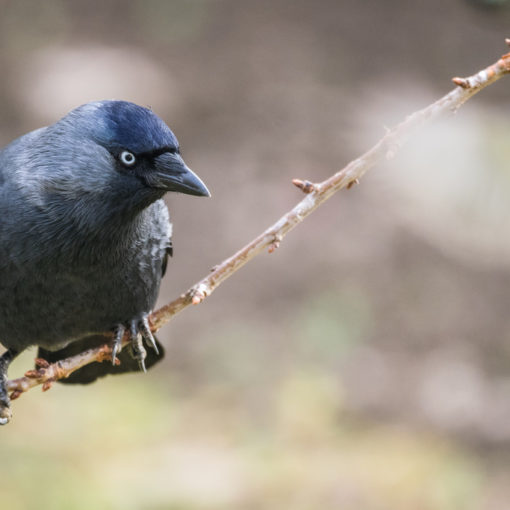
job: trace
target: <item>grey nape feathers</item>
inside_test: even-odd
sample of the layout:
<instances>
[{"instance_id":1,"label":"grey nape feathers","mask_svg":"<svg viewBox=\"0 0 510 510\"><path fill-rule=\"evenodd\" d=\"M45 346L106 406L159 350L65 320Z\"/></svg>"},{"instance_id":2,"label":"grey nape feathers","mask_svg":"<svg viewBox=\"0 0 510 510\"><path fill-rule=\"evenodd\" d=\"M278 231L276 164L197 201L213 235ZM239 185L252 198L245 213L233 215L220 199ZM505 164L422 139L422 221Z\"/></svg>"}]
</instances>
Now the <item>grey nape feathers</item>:
<instances>
[{"instance_id":1,"label":"grey nape feathers","mask_svg":"<svg viewBox=\"0 0 510 510\"><path fill-rule=\"evenodd\" d=\"M150 110L125 101L99 101L78 107L53 125L29 133L14 141L0 152L0 341L7 350L0 358L0 425L9 422L10 413L6 382L9 363L22 351L32 345L40 346L40 356L54 362L105 340L97 334L110 329L115 331L114 352L122 361L119 367L105 363L90 365L75 372L66 382L87 383L107 373L118 373L151 366L163 356L163 349L150 333L147 318L155 303L168 256L172 251L170 218L162 197L168 190L199 196L210 196L206 186L185 164L180 155L178 141L166 124ZM120 352L120 341L126 328L131 336L131 356ZM152 348L146 353L142 339Z\"/></svg>"}]
</instances>

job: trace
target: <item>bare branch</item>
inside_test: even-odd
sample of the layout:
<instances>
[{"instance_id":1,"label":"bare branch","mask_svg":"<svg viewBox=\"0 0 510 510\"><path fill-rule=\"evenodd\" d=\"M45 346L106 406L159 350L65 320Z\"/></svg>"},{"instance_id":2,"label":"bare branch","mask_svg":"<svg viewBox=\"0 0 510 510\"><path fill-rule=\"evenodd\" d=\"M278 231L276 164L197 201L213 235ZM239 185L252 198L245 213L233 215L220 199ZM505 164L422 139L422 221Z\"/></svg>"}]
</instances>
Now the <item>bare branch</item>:
<instances>
[{"instance_id":1,"label":"bare branch","mask_svg":"<svg viewBox=\"0 0 510 510\"><path fill-rule=\"evenodd\" d=\"M267 248L270 254L277 248L285 235L340 189L349 188L358 183L365 172L385 158L392 159L413 130L441 114L454 112L472 96L510 72L510 52L492 65L467 78L452 78L457 87L434 103L410 115L402 122L386 133L384 137L369 150L323 182L315 183L306 180L294 179L293 183L307 195L296 206L249 243L233 255L214 267L213 271L176 299L153 313L150 317L151 331L156 332L182 310L192 304L199 304L208 296L224 281L248 262ZM90 363L111 360L111 346L106 342L105 345L88 350L80 354L50 365L42 360L36 360L37 368L26 373L24 377L9 381L7 385L12 398L16 398L32 387L42 384L44 390L48 390L53 381L67 377L76 370ZM113 338L112 333L105 333L105 342ZM127 344L129 338L125 335L123 345ZM506 39L506 44L510 45L510 39Z\"/></svg>"}]
</instances>

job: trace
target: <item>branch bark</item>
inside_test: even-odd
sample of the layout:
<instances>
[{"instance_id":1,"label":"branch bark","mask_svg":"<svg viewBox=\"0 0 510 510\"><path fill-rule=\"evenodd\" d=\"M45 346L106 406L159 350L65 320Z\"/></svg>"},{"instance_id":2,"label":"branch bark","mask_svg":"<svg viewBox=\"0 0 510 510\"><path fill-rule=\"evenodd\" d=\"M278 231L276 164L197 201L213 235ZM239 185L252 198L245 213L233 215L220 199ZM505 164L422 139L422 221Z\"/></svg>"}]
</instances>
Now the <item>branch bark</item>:
<instances>
[{"instance_id":1,"label":"branch bark","mask_svg":"<svg viewBox=\"0 0 510 510\"><path fill-rule=\"evenodd\" d=\"M354 184L371 168L385 158L389 159L393 158L405 141L416 128L444 113L453 113L471 97L510 72L510 53L504 55L495 63L467 78L452 78L457 87L434 103L410 115L398 125L386 133L384 137L365 153L329 178L319 183L296 179L292 182L307 195L291 210L249 243L234 254L216 266L213 271L176 299L153 313L150 317L151 328L153 332L158 330L178 313L191 304L199 304L208 296L224 281L248 262L266 249L271 253L278 247L284 236L294 228L335 193L344 188L349 188ZM50 365L42 360L36 360L36 369L28 371L24 377L8 381L7 386L12 399L19 397L22 393L35 386L43 384L43 391L50 388L53 381L67 377L76 370L90 363L111 360L111 333L105 333L105 345L87 351ZM128 343L127 334L123 340L123 345ZM510 39L506 39L506 43L510 46Z\"/></svg>"}]
</instances>

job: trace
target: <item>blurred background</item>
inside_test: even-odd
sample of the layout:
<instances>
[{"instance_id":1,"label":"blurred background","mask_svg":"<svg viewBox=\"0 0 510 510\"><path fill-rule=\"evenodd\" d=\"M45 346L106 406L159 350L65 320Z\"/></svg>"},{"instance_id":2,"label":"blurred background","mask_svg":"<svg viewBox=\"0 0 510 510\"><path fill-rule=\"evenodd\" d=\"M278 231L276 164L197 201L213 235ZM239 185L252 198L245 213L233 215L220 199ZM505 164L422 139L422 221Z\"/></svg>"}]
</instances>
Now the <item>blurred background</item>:
<instances>
[{"instance_id":1,"label":"blurred background","mask_svg":"<svg viewBox=\"0 0 510 510\"><path fill-rule=\"evenodd\" d=\"M106 379L88 387L54 387L47 395L34 389L15 402L13 423L0 430L0 506L7 509L216 510L220 509L487 510L506 508L510 495L510 143L510 82L505 78L468 102L455 116L440 120L417 133L394 159L370 171L358 186L336 195L287 237L275 254L258 257L220 287L203 305L185 310L159 333L168 351L165 361L151 372ZM303 198L290 179L323 180L376 142L389 127L451 90L453 76L467 76L492 63L505 51L504 38L510 36L510 4L502 0L364 0L172 0L0 1L0 144L55 120L83 102L106 98L125 99L152 107L177 133L187 163L203 178L214 196L209 200L167 196L174 224L174 252L160 296L160 305L176 297ZM14 362L9 375L16 378L32 365L34 350Z\"/></svg>"}]
</instances>

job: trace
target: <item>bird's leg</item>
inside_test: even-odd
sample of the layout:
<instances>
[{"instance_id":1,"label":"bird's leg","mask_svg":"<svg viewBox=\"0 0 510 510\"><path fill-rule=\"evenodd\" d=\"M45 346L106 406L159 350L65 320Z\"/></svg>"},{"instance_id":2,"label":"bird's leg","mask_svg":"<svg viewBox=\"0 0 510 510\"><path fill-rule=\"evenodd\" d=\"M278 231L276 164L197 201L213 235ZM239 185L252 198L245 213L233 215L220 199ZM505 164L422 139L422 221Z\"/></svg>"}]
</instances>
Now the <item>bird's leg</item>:
<instances>
[{"instance_id":1,"label":"bird's leg","mask_svg":"<svg viewBox=\"0 0 510 510\"><path fill-rule=\"evenodd\" d=\"M20 353L13 349L8 349L0 358L0 425L6 425L11 419L10 401L7 389L7 373L9 365L14 358Z\"/></svg>"},{"instance_id":2,"label":"bird's leg","mask_svg":"<svg viewBox=\"0 0 510 510\"><path fill-rule=\"evenodd\" d=\"M115 329L113 342L112 347L112 363L114 367L116 364L117 354L121 352L122 346L122 340L125 332L125 328L122 324L118 324Z\"/></svg>"},{"instance_id":3,"label":"bird's leg","mask_svg":"<svg viewBox=\"0 0 510 510\"><path fill-rule=\"evenodd\" d=\"M158 347L151 331L148 319L148 314L144 314L141 319L136 319L131 321L130 326L131 353L134 359L138 361L141 371L142 369L146 373L145 360L147 354L143 344L143 340L159 355Z\"/></svg>"}]
</instances>

